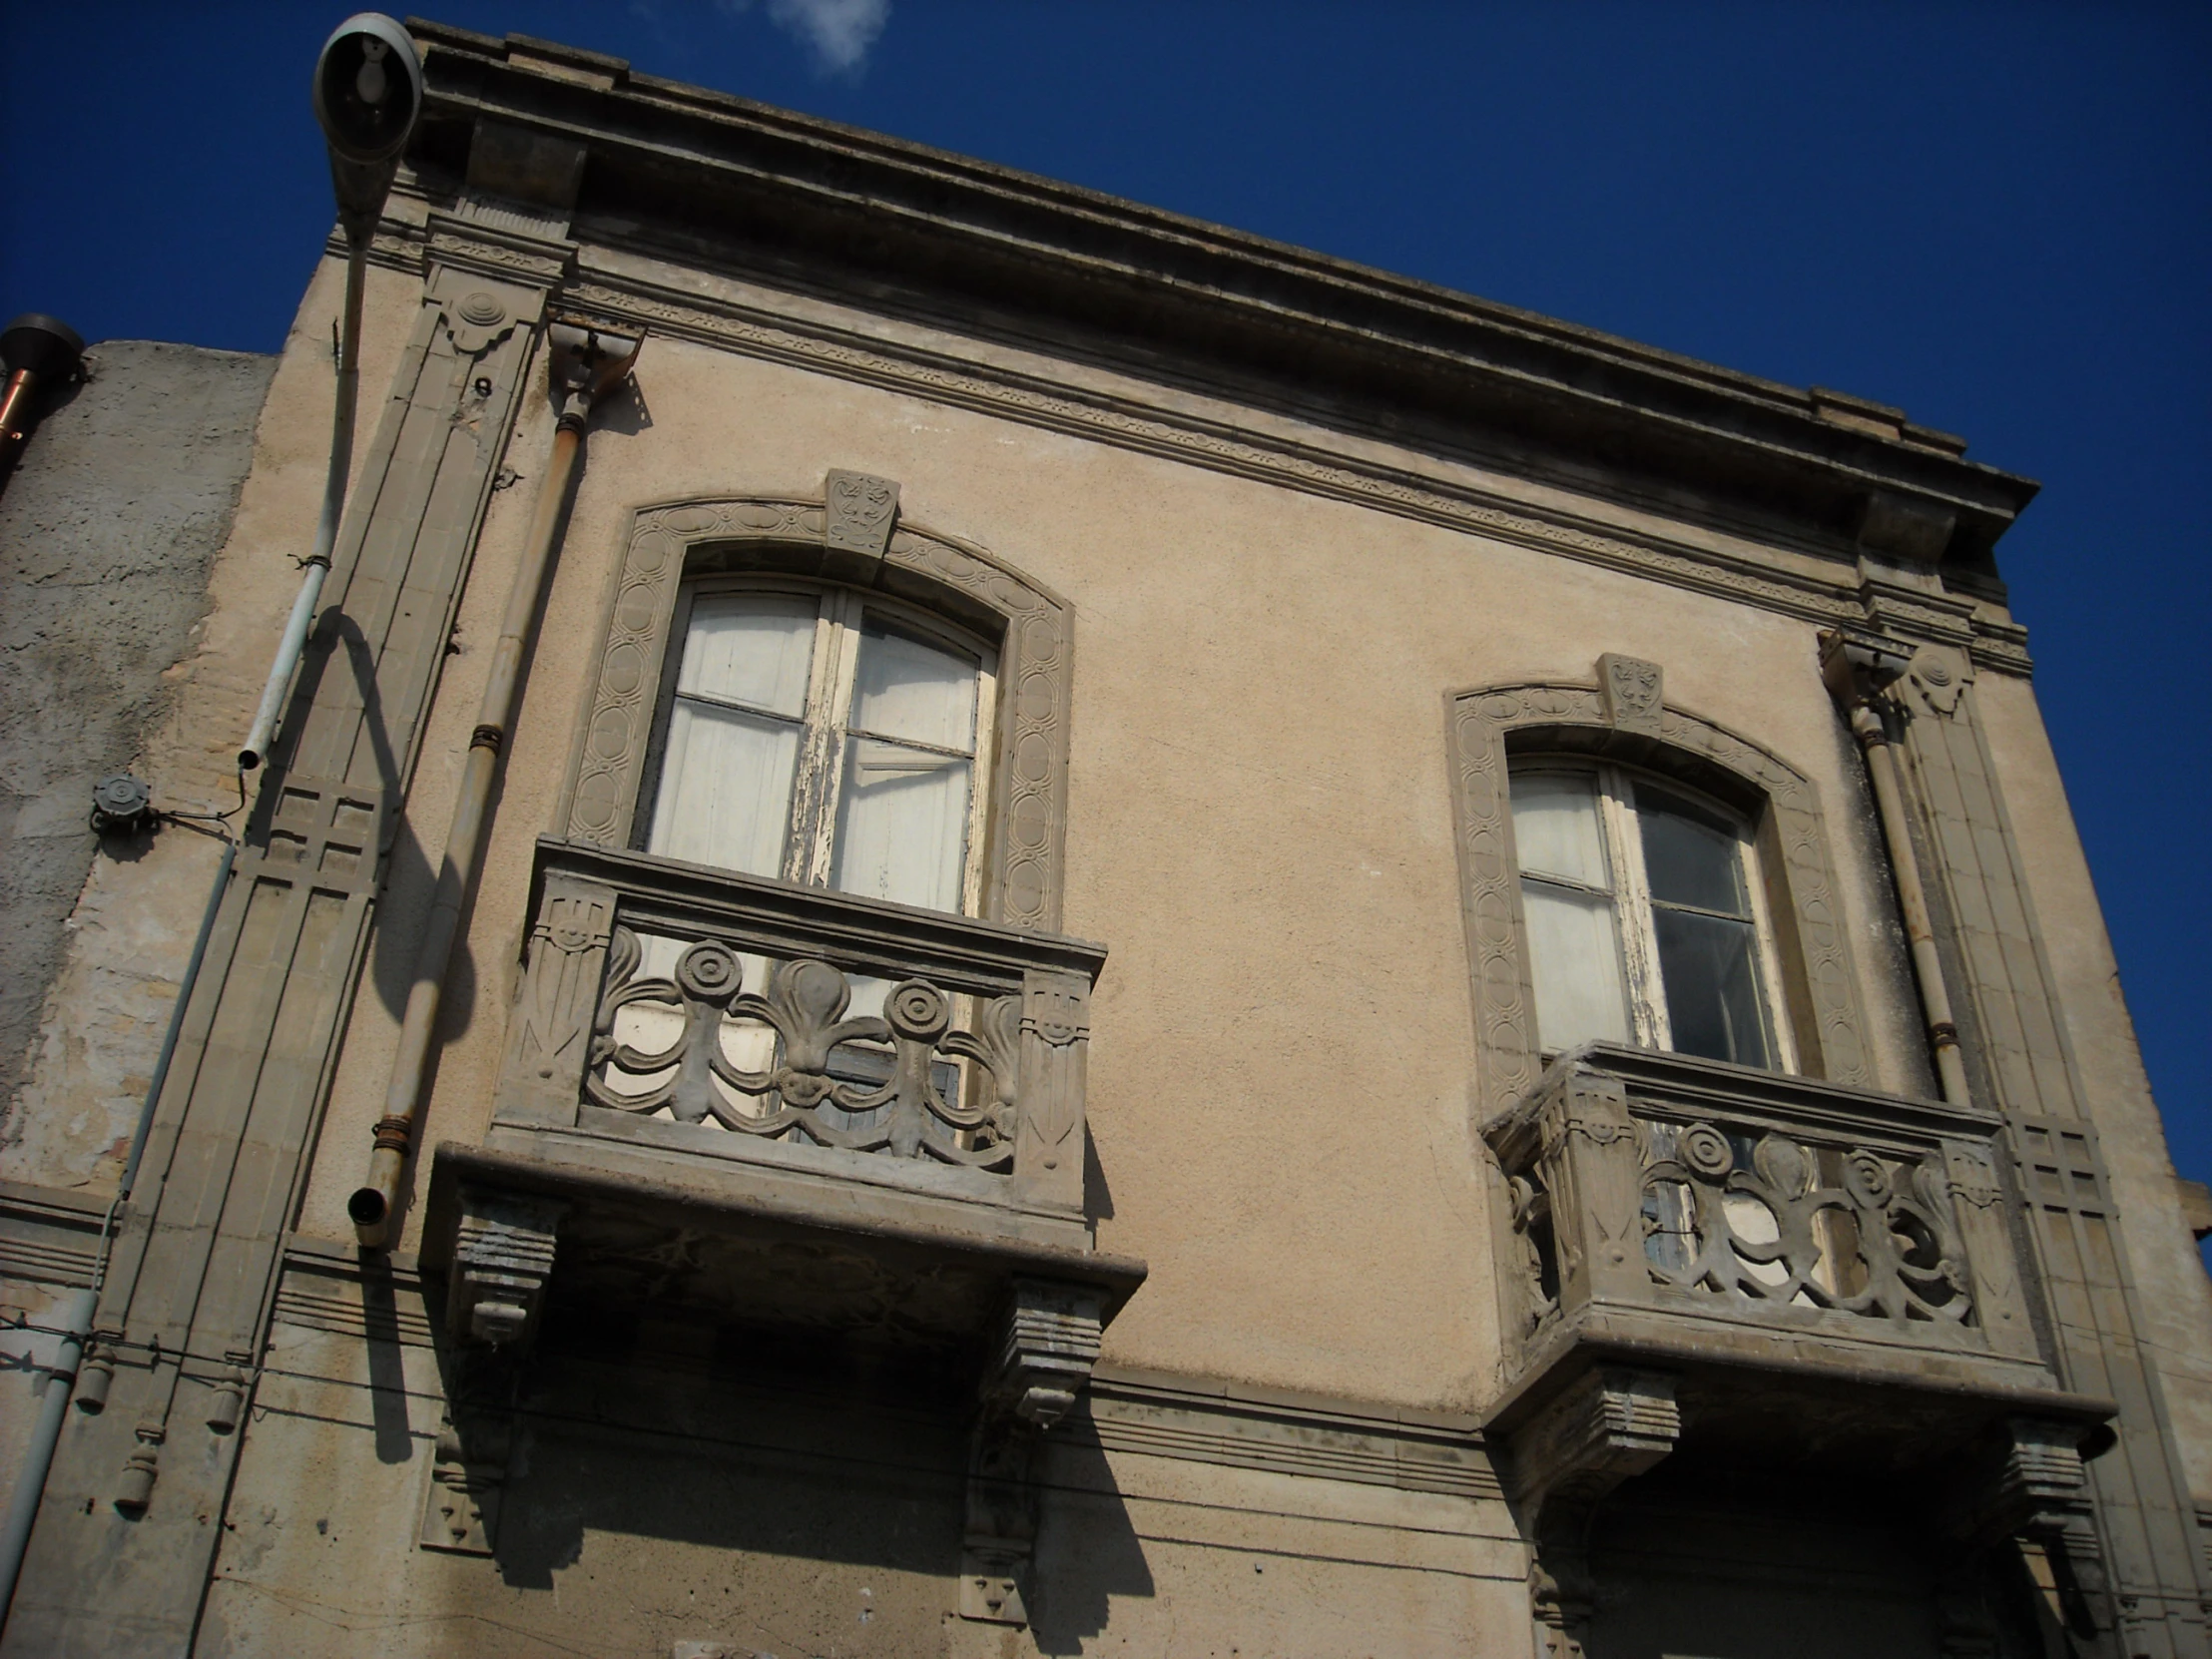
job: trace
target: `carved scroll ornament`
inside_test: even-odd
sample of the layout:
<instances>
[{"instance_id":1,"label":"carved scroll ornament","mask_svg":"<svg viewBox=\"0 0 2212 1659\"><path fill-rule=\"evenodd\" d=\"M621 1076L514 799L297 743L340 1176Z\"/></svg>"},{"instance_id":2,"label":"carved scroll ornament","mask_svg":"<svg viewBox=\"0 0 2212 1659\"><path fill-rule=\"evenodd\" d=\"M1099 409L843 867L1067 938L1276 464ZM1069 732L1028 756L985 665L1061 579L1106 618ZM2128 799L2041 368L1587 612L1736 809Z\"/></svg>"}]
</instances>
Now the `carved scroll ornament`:
<instances>
[{"instance_id":1,"label":"carved scroll ornament","mask_svg":"<svg viewBox=\"0 0 2212 1659\"><path fill-rule=\"evenodd\" d=\"M1875 1318L1967 1324L1971 1310L1965 1254L1953 1221L1948 1177L1938 1152L1914 1164L1858 1147L1823 1159L1789 1136L1771 1131L1755 1140L1704 1123L1647 1126L1653 1155L1645 1168L1646 1252L1654 1282L1685 1291L1715 1293L1786 1305L1797 1303ZM1833 1183L1822 1180L1822 1163L1841 1165Z\"/></svg>"},{"instance_id":2,"label":"carved scroll ornament","mask_svg":"<svg viewBox=\"0 0 2212 1659\"><path fill-rule=\"evenodd\" d=\"M950 997L925 980L908 979L890 988L883 1017L846 1017L852 994L844 971L815 958L778 964L763 994L744 989L741 956L726 944L709 939L685 949L670 977L635 978L642 950L629 928L615 928L584 1087L596 1105L644 1116L667 1108L678 1122L697 1124L711 1119L730 1131L771 1138L797 1135L826 1146L1004 1171L1014 1158L1021 997L1008 994L983 1003L973 1031L952 1031ZM641 1051L615 1035L618 1014L640 1004L656 1005L683 1015L682 1031L659 1051ZM987 1073L991 1086L976 1105L948 1101L932 1074L938 1055L969 1058ZM889 1046L891 1076L875 1086L832 1075L832 1051L852 1042ZM776 1033L777 1057L767 1069L750 1070L733 1063L724 1048L725 1031L747 1020ZM621 1077L649 1081L634 1091L613 1086ZM750 1109L731 1100L732 1093L755 1103Z\"/></svg>"}]
</instances>

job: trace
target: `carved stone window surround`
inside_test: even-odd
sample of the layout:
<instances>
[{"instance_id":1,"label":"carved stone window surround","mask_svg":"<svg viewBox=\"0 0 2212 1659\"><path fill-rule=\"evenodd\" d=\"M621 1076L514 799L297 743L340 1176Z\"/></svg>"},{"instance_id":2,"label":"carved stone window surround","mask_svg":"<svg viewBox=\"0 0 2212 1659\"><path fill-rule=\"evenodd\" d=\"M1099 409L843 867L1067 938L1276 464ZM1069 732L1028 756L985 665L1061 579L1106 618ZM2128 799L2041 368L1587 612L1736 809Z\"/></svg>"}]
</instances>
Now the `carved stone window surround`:
<instances>
[{"instance_id":1,"label":"carved stone window surround","mask_svg":"<svg viewBox=\"0 0 2212 1659\"><path fill-rule=\"evenodd\" d=\"M1601 685L1525 682L1457 691L1447 697L1447 718L1477 1051L1477 1118L1484 1121L1508 1109L1535 1083L1542 1061L1533 1039L1533 1005L1507 788L1508 759L1524 755L1594 756L1612 759L1688 784L1743 813L1754 825L1780 950L1786 1007L1802 1071L1837 1082L1865 1085L1874 1082L1858 978L1838 905L1835 869L1815 784L1776 755L1724 727L1668 704L1616 721L1614 705Z\"/></svg>"},{"instance_id":2,"label":"carved stone window surround","mask_svg":"<svg viewBox=\"0 0 2212 1659\"><path fill-rule=\"evenodd\" d=\"M568 838L615 848L629 845L676 598L684 578L714 571L750 571L794 575L884 593L928 609L983 636L998 651L999 695L989 774L982 915L1025 928L1056 929L1062 906L1073 606L977 546L897 520L880 554L832 541L823 501L735 495L645 506L634 513L608 605L607 624L572 765L562 820Z\"/></svg>"}]
</instances>

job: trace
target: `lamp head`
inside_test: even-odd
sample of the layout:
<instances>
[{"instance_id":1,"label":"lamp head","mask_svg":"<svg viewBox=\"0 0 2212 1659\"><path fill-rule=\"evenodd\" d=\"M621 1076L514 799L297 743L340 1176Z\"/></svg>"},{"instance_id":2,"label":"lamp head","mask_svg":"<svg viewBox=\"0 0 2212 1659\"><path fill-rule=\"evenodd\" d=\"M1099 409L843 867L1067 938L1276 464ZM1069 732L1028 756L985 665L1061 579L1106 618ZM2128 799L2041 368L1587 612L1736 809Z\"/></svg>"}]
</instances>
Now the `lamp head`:
<instances>
[{"instance_id":1,"label":"lamp head","mask_svg":"<svg viewBox=\"0 0 2212 1659\"><path fill-rule=\"evenodd\" d=\"M423 93L422 67L411 38L400 24L383 14L361 13L346 19L325 42L316 62L312 90L313 109L327 144L340 217L350 237L364 239L373 224L420 111Z\"/></svg>"},{"instance_id":2,"label":"lamp head","mask_svg":"<svg viewBox=\"0 0 2212 1659\"><path fill-rule=\"evenodd\" d=\"M9 374L26 369L43 381L64 377L75 372L85 346L79 334L58 319L38 313L24 313L11 320L0 334L0 362Z\"/></svg>"}]
</instances>

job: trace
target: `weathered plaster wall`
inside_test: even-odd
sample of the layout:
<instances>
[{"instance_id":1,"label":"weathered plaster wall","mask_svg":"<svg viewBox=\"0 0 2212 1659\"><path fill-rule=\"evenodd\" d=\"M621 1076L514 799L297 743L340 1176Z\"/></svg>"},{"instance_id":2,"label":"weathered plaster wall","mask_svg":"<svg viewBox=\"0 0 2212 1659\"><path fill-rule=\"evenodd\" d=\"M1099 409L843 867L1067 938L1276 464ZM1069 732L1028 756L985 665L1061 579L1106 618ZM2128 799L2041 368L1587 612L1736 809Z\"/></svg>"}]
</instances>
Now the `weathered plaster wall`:
<instances>
[{"instance_id":1,"label":"weathered plaster wall","mask_svg":"<svg viewBox=\"0 0 2212 1659\"><path fill-rule=\"evenodd\" d=\"M274 357L147 341L107 341L88 351L90 377L50 402L0 498L0 556L6 588L0 616L0 904L8 968L0 977L0 1099L12 1099L26 1071L46 996L67 949L70 916L92 865L97 840L86 829L93 786L101 777L135 768L174 697L177 665L189 655L208 607L208 570L226 538L254 450L257 418L277 365ZM159 805L206 809L207 802L164 794ZM144 845L114 849L126 859L144 855ZM19 1139L22 1125L10 1119L5 1138Z\"/></svg>"},{"instance_id":2,"label":"weathered plaster wall","mask_svg":"<svg viewBox=\"0 0 2212 1659\"><path fill-rule=\"evenodd\" d=\"M464 954L457 959L427 1139L477 1137L486 1123L516 968L533 837L552 829L628 517L639 506L693 495L818 493L832 464L899 478L907 519L980 543L1073 600L1077 611L1066 928L1113 947L1093 1014L1089 1115L1104 1179L1101 1245L1150 1259L1154 1278L1107 1338L1116 1362L1384 1401L1463 1407L1487 1394L1495 1350L1482 1173L1469 1123L1471 1035L1442 724L1447 688L1547 677L1588 682L1606 649L1663 662L1671 700L1766 744L1815 779L1830 819L1881 1081L1926 1089L1888 902L1860 817L1857 766L1817 676L1812 626L1745 605L1363 507L673 339L652 339L638 367L643 407L612 410L596 432L550 596ZM337 1241L384 1091L403 975L475 716L487 654L550 439L550 411L534 391L510 457L524 481L495 499L417 775L397 866L345 1046L302 1227Z\"/></svg>"},{"instance_id":3,"label":"weathered plaster wall","mask_svg":"<svg viewBox=\"0 0 2212 1659\"><path fill-rule=\"evenodd\" d=\"M235 755L251 721L311 541L326 473L334 366L329 341L342 289L342 266L325 260L305 293L282 352L275 360L157 345L150 351L205 356L252 381L252 395L235 386L229 406L252 433L252 469L241 486L234 473L197 564L191 605L139 707L127 752L46 784L54 824L69 824L80 871L62 944L0 1143L0 1178L60 1188L111 1187L118 1177L222 848L216 838L176 827L144 839L121 856L93 856L79 801L100 772L128 766L153 785L156 803L193 810L233 806ZM393 374L420 280L371 272L372 318L363 340L361 427L370 430ZM103 528L122 571L165 565L154 540ZM60 689L49 720L91 726ZM96 634L99 608L68 624ZM12 569L21 562L13 534L2 543ZM152 483L169 476L150 458ZM0 511L14 512L17 481ZM114 516L128 527L127 495ZM179 482L178 500L195 499Z\"/></svg>"}]
</instances>

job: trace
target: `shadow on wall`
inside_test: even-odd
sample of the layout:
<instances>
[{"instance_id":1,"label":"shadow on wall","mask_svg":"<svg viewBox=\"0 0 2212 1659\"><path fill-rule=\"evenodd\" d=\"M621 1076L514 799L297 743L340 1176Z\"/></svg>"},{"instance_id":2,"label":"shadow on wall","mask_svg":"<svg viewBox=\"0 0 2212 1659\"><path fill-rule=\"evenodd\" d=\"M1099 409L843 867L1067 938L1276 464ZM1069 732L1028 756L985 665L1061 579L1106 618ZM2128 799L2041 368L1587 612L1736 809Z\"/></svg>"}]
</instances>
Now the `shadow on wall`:
<instances>
[{"instance_id":1,"label":"shadow on wall","mask_svg":"<svg viewBox=\"0 0 2212 1659\"><path fill-rule=\"evenodd\" d=\"M1157 1588L1141 1542L1103 1450L1063 1439L1053 1445L1046 1459L1046 1485L1029 1600L1031 1635L1039 1653L1058 1659L1083 1653L1085 1639L1103 1634L1109 1626L1113 1599L1153 1598Z\"/></svg>"},{"instance_id":2,"label":"shadow on wall","mask_svg":"<svg viewBox=\"0 0 2212 1659\"><path fill-rule=\"evenodd\" d=\"M809 1354L798 1363L776 1337L611 1319L579 1332L571 1314L542 1334L537 1354L517 1370L439 1346L447 1390L463 1422L511 1421L513 1429L491 1566L509 1590L554 1592L563 1629L589 1649L591 1630L650 1631L653 1652L683 1639L722 1642L739 1651L896 1656L942 1649L958 1589L972 1389L948 1365L878 1353ZM1154 1583L1120 1494L1097 1448L1062 1442L1051 1448L1030 1606L1038 1651L1071 1656L1105 1628L1113 1598L1150 1597ZM406 1423L377 1414L378 1449L406 1433Z\"/></svg>"},{"instance_id":3,"label":"shadow on wall","mask_svg":"<svg viewBox=\"0 0 2212 1659\"><path fill-rule=\"evenodd\" d=\"M1936 1659L1968 1650L2000 1659L2044 1659L2045 1654L2073 1651L2054 1628L2038 1630L2040 1598L2014 1551L1967 1558L1929 1529L1927 1493L1853 1491L1844 1482L1807 1480L1795 1493L1744 1490L1719 1472L1663 1467L1625 1485L1600 1513L1592 1538L1592 1566L1599 1593L1586 1651L1590 1659L1664 1659L1675 1654L1726 1655L1731 1659Z\"/></svg>"}]
</instances>

